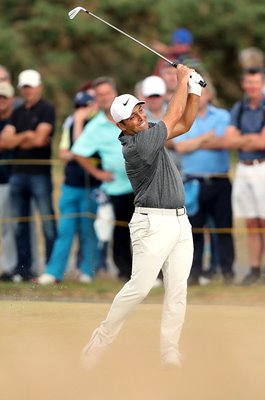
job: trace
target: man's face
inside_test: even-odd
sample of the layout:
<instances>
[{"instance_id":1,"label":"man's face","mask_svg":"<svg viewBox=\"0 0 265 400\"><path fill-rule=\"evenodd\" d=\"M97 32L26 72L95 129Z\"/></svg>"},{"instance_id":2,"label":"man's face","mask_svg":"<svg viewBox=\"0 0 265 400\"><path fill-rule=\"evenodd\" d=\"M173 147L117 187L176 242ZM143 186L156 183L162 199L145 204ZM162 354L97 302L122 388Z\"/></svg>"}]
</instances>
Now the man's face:
<instances>
[{"instance_id":1,"label":"man's face","mask_svg":"<svg viewBox=\"0 0 265 400\"><path fill-rule=\"evenodd\" d=\"M176 68L171 66L165 66L161 71L161 76L162 78L165 82L167 88L167 92L172 93L174 92L177 86L177 77Z\"/></svg>"},{"instance_id":2,"label":"man's face","mask_svg":"<svg viewBox=\"0 0 265 400\"><path fill-rule=\"evenodd\" d=\"M162 108L164 103L165 97L163 96L157 95L153 95L148 97L147 98L146 96L144 100L146 104L147 109L149 109L151 113L158 113L162 111Z\"/></svg>"},{"instance_id":3,"label":"man's face","mask_svg":"<svg viewBox=\"0 0 265 400\"><path fill-rule=\"evenodd\" d=\"M117 124L120 129L127 132L129 134L135 134L148 128L148 123L145 111L141 104L137 104L134 108L132 113L130 117Z\"/></svg>"},{"instance_id":4,"label":"man's face","mask_svg":"<svg viewBox=\"0 0 265 400\"><path fill-rule=\"evenodd\" d=\"M243 79L242 82L242 87L245 92L250 99L258 99L262 96L264 84L265 84L263 74L261 73L256 73L254 74L246 74Z\"/></svg>"},{"instance_id":5,"label":"man's face","mask_svg":"<svg viewBox=\"0 0 265 400\"><path fill-rule=\"evenodd\" d=\"M106 112L109 112L111 105L113 101L117 95L116 91L110 83L103 83L98 85L95 89L96 98L98 105L100 109Z\"/></svg>"},{"instance_id":6,"label":"man's face","mask_svg":"<svg viewBox=\"0 0 265 400\"><path fill-rule=\"evenodd\" d=\"M6 113L9 109L11 112L13 103L13 98L8 98L4 96L0 95L0 116L2 113Z\"/></svg>"},{"instance_id":7,"label":"man's face","mask_svg":"<svg viewBox=\"0 0 265 400\"><path fill-rule=\"evenodd\" d=\"M26 103L33 104L35 104L40 98L42 94L42 86L33 87L26 85L20 88L20 90L21 94L24 99Z\"/></svg>"}]
</instances>

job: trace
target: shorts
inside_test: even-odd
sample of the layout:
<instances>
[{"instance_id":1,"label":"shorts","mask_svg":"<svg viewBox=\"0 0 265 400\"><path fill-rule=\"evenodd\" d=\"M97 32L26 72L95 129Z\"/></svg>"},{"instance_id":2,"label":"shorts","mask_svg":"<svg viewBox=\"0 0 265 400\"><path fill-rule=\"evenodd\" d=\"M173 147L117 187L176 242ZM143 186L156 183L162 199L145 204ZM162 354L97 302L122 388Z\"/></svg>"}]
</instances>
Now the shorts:
<instances>
[{"instance_id":1,"label":"shorts","mask_svg":"<svg viewBox=\"0 0 265 400\"><path fill-rule=\"evenodd\" d=\"M232 199L233 213L235 218L256 218L265 219L265 162L252 165L246 165L239 162L236 168L232 191Z\"/></svg>"}]
</instances>

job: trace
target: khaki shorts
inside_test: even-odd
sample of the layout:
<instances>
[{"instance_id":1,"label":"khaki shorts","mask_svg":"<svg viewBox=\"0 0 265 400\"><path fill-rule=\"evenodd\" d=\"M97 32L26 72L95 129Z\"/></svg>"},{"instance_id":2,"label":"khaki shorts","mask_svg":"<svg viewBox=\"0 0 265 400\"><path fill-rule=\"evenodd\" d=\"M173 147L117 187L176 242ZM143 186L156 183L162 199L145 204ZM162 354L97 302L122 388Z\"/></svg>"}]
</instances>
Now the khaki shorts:
<instances>
[{"instance_id":1,"label":"khaki shorts","mask_svg":"<svg viewBox=\"0 0 265 400\"><path fill-rule=\"evenodd\" d=\"M232 192L232 201L234 218L258 218L265 219L265 162L259 163L252 165L246 165L239 162L236 169Z\"/></svg>"}]
</instances>

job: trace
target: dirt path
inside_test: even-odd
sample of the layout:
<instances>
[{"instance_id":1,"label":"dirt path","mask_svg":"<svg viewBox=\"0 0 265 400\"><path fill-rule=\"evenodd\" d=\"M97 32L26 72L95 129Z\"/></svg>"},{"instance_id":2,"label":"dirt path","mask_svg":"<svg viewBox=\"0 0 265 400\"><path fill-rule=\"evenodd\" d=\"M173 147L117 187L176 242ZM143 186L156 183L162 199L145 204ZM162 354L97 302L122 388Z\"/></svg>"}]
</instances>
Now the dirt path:
<instances>
[{"instance_id":1,"label":"dirt path","mask_svg":"<svg viewBox=\"0 0 265 400\"><path fill-rule=\"evenodd\" d=\"M159 329L161 306L153 304L143 304L138 307L128 320L119 338L111 347L96 370L89 372L82 370L79 364L79 352L88 339L91 332L106 314L109 305L97 304L39 302L0 302L1 329L0 340L1 365L0 369L1 391L1 400L88 400L194 400L264 400L265 386L264 372L265 368L265 315L263 307L208 306L189 305L181 343L181 348L185 357L183 367L176 371L165 371L160 368L159 351Z\"/></svg>"}]
</instances>

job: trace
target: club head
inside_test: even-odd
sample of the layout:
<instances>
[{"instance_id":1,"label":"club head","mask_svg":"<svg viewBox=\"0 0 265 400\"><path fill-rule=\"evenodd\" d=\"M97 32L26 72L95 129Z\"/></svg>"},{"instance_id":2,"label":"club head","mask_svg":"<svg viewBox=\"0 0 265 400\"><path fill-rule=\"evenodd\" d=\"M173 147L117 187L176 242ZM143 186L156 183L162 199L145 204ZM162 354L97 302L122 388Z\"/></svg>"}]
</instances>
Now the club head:
<instances>
[{"instance_id":1,"label":"club head","mask_svg":"<svg viewBox=\"0 0 265 400\"><path fill-rule=\"evenodd\" d=\"M74 19L77 14L81 11L83 11L87 13L88 12L85 8L81 7L77 7L75 8L70 11L69 11L68 15L70 19Z\"/></svg>"}]
</instances>

